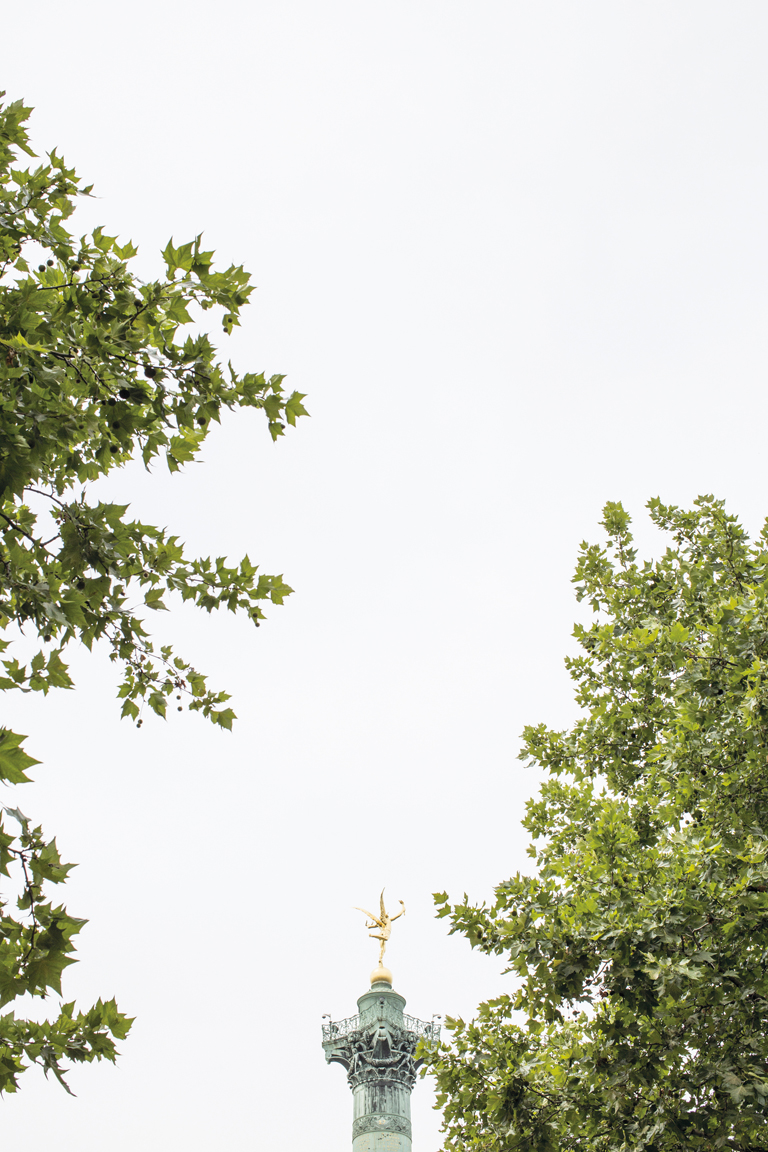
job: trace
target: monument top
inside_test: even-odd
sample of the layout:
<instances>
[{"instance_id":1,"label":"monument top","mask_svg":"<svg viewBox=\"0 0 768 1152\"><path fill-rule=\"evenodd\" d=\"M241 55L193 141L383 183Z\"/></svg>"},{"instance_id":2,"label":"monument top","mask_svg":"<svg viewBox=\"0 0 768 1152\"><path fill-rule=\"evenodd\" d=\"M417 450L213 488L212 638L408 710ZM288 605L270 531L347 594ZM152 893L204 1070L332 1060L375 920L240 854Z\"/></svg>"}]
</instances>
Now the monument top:
<instances>
[{"instance_id":1,"label":"monument top","mask_svg":"<svg viewBox=\"0 0 768 1152\"><path fill-rule=\"evenodd\" d=\"M364 909L370 936L379 941L379 965L371 974L371 987L358 998L358 1015L334 1022L328 1016L322 1026L322 1041L327 1061L343 1065L353 1097L352 1152L411 1152L410 1095L416 1081L418 1068L425 1058L423 1049L439 1043L440 1025L434 1017L429 1023L404 1014L405 998L392 988L392 972L382 964L393 921L404 914L405 906L393 917L387 912L382 891L378 916Z\"/></svg>"},{"instance_id":2,"label":"monument top","mask_svg":"<svg viewBox=\"0 0 768 1152\"><path fill-rule=\"evenodd\" d=\"M372 987L379 984L392 986L392 973L383 963L384 953L391 934L391 926L394 921L406 913L404 902L400 899L401 911L392 917L387 911L384 902L384 889L380 896L380 912L378 916L363 908L356 906L356 910L362 911L368 918L370 922L366 922L366 928L370 929L369 936L380 941L378 966L371 974L370 978Z\"/></svg>"}]
</instances>

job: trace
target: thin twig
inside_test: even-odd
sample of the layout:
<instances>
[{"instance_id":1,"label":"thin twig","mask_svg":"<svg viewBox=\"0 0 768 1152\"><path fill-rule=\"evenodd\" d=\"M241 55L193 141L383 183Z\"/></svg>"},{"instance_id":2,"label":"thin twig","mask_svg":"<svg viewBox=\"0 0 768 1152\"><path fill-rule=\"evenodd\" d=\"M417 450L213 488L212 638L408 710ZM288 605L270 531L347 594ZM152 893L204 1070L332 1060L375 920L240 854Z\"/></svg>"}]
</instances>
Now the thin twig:
<instances>
[{"instance_id":1,"label":"thin twig","mask_svg":"<svg viewBox=\"0 0 768 1152\"><path fill-rule=\"evenodd\" d=\"M39 542L4 512L0 511L0 515L8 524L8 525L28 539L35 545L39 545Z\"/></svg>"}]
</instances>

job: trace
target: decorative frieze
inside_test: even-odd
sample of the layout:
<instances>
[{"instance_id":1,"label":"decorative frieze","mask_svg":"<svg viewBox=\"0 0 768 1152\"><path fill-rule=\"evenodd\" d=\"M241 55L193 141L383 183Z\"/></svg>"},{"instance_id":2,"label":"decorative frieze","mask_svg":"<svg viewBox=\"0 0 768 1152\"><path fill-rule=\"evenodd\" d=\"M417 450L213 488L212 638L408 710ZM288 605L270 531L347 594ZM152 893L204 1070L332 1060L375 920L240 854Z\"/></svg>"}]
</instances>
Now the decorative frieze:
<instances>
[{"instance_id":1,"label":"decorative frieze","mask_svg":"<svg viewBox=\"0 0 768 1152\"><path fill-rule=\"evenodd\" d=\"M395 1133L404 1135L411 1139L411 1122L405 1117L394 1115L387 1115L374 1113L359 1117L353 1122L352 1135L353 1141L359 1136L366 1133L381 1132Z\"/></svg>"}]
</instances>

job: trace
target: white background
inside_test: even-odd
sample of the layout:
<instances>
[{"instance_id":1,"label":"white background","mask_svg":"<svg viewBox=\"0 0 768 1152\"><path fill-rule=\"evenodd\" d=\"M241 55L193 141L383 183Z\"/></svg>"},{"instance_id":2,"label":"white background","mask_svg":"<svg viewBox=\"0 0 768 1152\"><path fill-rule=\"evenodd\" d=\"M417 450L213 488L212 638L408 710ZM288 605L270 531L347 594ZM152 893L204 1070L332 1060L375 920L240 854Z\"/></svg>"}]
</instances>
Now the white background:
<instances>
[{"instance_id":1,"label":"white background","mask_svg":"<svg viewBox=\"0 0 768 1152\"><path fill-rule=\"evenodd\" d=\"M580 539L596 540L603 501L621 498L635 517L644 549L658 548L642 509L649 496L687 504L701 491L723 495L754 529L766 513L767 8L763 2L432 0L253 0L249 2L32 0L3 13L2 87L36 106L32 138L40 153L56 145L96 189L81 218L137 241L145 274L160 274L159 247L204 229L209 246L252 271L259 290L226 354L241 368L286 372L313 414L275 447L254 413L230 418L210 437L205 463L176 478L125 471L109 490L147 520L172 526L195 552L251 557L297 590L257 633L236 619L200 618L182 608L151 623L232 694L239 720L231 737L186 714L136 728L117 719L114 672L102 654L77 659L77 692L4 701L4 722L31 735L28 748L44 762L16 799L80 864L65 892L71 912L91 918L65 988L83 1004L112 993L138 1019L118 1064L73 1071L74 1100L33 1069L0 1108L4 1146L84 1152L347 1148L352 1105L341 1069L322 1062L320 1014L350 1015L377 955L352 904L374 905L381 886L409 906L387 956L414 1015L465 1014L510 982L433 917L431 891L482 898L527 861L519 818L536 782L515 760L524 723L568 724L575 713L562 662L576 610L570 580ZM415 1152L433 1152L441 1140L427 1082L414 1091Z\"/></svg>"}]
</instances>

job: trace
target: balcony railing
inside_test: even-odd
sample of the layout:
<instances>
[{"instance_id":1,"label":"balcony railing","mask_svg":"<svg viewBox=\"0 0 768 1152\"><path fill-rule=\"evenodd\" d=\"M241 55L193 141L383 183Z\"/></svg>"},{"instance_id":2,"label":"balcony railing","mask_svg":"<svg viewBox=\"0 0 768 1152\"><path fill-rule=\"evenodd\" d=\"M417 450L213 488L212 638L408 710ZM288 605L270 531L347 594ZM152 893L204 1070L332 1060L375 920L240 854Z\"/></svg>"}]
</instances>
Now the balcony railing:
<instances>
[{"instance_id":1,"label":"balcony railing","mask_svg":"<svg viewBox=\"0 0 768 1152\"><path fill-rule=\"evenodd\" d=\"M435 1043L439 1042L441 1025L437 1020L428 1022L403 1014L401 1023L399 1014L385 1009L377 1013L377 1017L386 1019L397 1026L401 1026L418 1037L428 1043ZM330 1021L322 1025L323 1043L329 1042L341 1038L372 1024L374 1019L366 1012L366 1019L362 1022L360 1014L338 1021Z\"/></svg>"}]
</instances>

